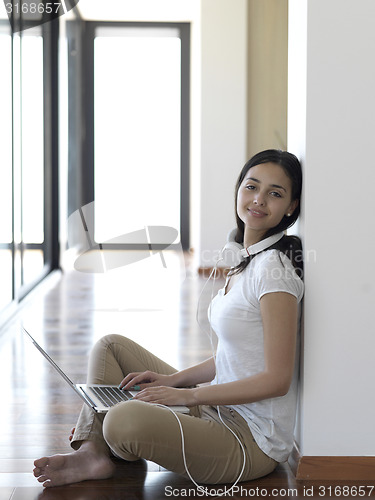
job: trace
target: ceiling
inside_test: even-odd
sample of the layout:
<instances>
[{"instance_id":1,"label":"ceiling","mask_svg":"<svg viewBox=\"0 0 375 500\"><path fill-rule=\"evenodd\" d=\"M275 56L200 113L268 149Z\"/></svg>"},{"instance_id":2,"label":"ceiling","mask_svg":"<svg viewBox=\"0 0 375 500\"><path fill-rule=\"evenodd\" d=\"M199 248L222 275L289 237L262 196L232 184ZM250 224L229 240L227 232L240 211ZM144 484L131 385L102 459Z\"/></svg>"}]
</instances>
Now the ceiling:
<instances>
[{"instance_id":1,"label":"ceiling","mask_svg":"<svg viewBox=\"0 0 375 500\"><path fill-rule=\"evenodd\" d=\"M199 13L201 0L104 0L78 0L77 8L83 20L124 21L171 21L180 22L192 20Z\"/></svg>"}]
</instances>

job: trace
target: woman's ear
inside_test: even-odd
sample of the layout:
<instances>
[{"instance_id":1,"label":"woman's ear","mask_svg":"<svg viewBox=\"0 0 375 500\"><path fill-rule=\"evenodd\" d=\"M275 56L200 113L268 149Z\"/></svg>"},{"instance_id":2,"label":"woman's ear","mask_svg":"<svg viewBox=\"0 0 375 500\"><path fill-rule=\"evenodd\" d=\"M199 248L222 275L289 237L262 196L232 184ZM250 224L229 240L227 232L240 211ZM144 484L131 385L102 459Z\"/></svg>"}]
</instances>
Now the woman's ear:
<instances>
[{"instance_id":1,"label":"woman's ear","mask_svg":"<svg viewBox=\"0 0 375 500\"><path fill-rule=\"evenodd\" d=\"M286 210L286 214L289 218L293 213L294 211L297 207L299 203L299 201L298 199L293 201L292 202L289 206L287 212Z\"/></svg>"}]
</instances>

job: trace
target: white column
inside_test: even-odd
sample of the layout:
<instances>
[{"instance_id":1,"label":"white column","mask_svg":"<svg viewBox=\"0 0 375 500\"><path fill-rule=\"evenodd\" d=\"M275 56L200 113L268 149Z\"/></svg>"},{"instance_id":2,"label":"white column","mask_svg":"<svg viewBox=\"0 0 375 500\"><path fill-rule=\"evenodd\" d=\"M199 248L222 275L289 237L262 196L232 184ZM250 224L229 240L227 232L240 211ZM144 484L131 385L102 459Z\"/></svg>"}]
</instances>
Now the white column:
<instances>
[{"instance_id":1,"label":"white column","mask_svg":"<svg viewBox=\"0 0 375 500\"><path fill-rule=\"evenodd\" d=\"M369 0L289 0L289 103L288 148L301 157L304 167L304 189L302 222L300 229L306 254L305 275L306 288L300 424L297 437L303 456L354 456L375 455L375 434L372 429L375 418L374 382L375 378L375 336L374 319L375 291L375 226L374 217L375 157L373 150L375 131L375 1Z\"/></svg>"}]
</instances>

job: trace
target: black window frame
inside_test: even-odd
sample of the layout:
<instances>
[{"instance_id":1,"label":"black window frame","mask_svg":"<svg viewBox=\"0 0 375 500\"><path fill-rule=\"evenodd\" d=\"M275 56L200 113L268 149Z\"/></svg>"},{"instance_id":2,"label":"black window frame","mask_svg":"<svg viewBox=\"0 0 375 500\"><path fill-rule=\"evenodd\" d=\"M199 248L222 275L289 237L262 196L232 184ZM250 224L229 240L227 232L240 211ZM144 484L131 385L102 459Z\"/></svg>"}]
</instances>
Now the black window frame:
<instances>
[{"instance_id":1,"label":"black window frame","mask_svg":"<svg viewBox=\"0 0 375 500\"><path fill-rule=\"evenodd\" d=\"M181 245L183 250L188 250L190 243L190 107L190 23L163 22L120 22L86 21L72 21L68 30L68 38L70 46L80 44L82 55L79 68L76 61L70 61L69 66L80 72L79 82L85 90L82 96L81 123L85 125L80 137L82 144L80 163L81 169L79 182L81 206L85 205L94 201L94 41L97 28L173 28L178 30L181 41L181 153L180 164L181 168L180 197L181 202L180 219L180 229ZM103 244L103 248L117 249L121 250L126 249L136 250L148 249L147 245L138 244L114 245ZM76 113L77 95L75 101L69 97L69 114ZM69 134L70 141L74 142L73 149L79 150L77 142L78 135ZM67 210L70 214L79 208L74 201ZM164 249L165 245L153 245L153 250ZM71 85L77 85L77 81L74 77L70 78ZM77 122L72 122L70 129L74 127L77 131ZM70 86L69 96L74 95L74 89ZM69 170L73 172L74 166L70 163ZM170 245L171 249L179 247L176 245ZM73 156L70 161L77 160Z\"/></svg>"},{"instance_id":2,"label":"black window frame","mask_svg":"<svg viewBox=\"0 0 375 500\"><path fill-rule=\"evenodd\" d=\"M21 81L15 83L14 66L14 37L20 37L22 42L23 31L17 29L13 34L8 20L0 20L1 24L8 23L11 40L11 52L12 68L10 77L12 81L12 115L11 119L12 135L12 221L13 231L12 242L8 244L1 244L1 248L6 248L12 251L12 300L0 312L0 326L8 320L17 309L18 304L49 274L60 266L59 232L59 206L58 141L59 135L58 122L58 62L59 40L59 20L55 19L38 27L37 22L34 26L41 30L43 41L43 113L44 125L43 129L44 151L44 218L43 222L44 230L44 243L16 243L14 236L15 203L14 190L18 188L15 184L14 154L15 140L15 120L21 120L21 116L15 117L14 104L16 99L20 99L20 95L15 95L15 84L21 85ZM23 256L25 251L31 249L43 250L44 266L40 273L33 279L28 282L23 283ZM14 16L11 22L22 28L22 18ZM20 266L16 269L17 252L20 256ZM28 22L26 33L33 29L32 23ZM21 280L16 280L16 273L21 273Z\"/></svg>"}]
</instances>

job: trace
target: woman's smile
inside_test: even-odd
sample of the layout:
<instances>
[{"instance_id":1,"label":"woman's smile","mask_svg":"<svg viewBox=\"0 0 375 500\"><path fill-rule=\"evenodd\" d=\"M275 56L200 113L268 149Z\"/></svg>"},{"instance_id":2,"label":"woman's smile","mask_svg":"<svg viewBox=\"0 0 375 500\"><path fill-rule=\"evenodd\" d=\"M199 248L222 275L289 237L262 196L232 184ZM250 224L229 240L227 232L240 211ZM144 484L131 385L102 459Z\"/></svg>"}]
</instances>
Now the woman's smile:
<instances>
[{"instance_id":1,"label":"woman's smile","mask_svg":"<svg viewBox=\"0 0 375 500\"><path fill-rule=\"evenodd\" d=\"M250 214L255 217L258 218L266 217L267 215L266 213L261 211L257 209L251 208L249 208L247 209Z\"/></svg>"}]
</instances>

